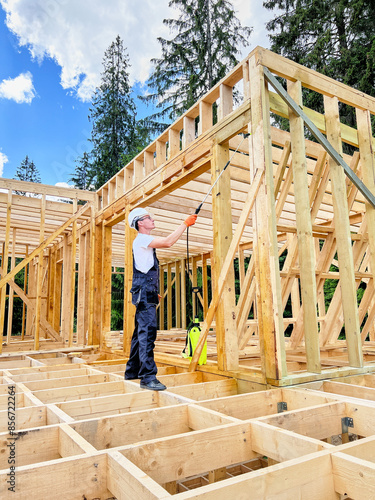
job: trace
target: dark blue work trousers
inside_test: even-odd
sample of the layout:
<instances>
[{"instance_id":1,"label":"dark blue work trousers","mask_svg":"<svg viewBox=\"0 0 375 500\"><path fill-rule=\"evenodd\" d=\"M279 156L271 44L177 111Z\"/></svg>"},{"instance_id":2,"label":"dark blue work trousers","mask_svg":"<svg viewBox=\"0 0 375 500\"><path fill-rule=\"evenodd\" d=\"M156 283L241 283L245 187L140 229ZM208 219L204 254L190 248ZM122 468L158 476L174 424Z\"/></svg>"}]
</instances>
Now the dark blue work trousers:
<instances>
[{"instance_id":1,"label":"dark blue work trousers","mask_svg":"<svg viewBox=\"0 0 375 500\"><path fill-rule=\"evenodd\" d=\"M133 379L140 378L143 382L147 383L156 378L157 368L154 359L154 350L157 333L156 304L141 301L137 307L135 317L135 326L131 342L130 356L126 366L125 379Z\"/></svg>"},{"instance_id":2,"label":"dark blue work trousers","mask_svg":"<svg viewBox=\"0 0 375 500\"><path fill-rule=\"evenodd\" d=\"M132 302L136 307L135 322L135 326L131 342L130 356L126 366L125 375L125 379L135 379L140 378L144 383L148 383L156 378L157 368L154 359L154 350L157 333L157 324L156 307L158 303L159 269L159 263L154 249L153 251L154 265L147 273L143 273L136 269L134 259L133 264Z\"/></svg>"}]
</instances>

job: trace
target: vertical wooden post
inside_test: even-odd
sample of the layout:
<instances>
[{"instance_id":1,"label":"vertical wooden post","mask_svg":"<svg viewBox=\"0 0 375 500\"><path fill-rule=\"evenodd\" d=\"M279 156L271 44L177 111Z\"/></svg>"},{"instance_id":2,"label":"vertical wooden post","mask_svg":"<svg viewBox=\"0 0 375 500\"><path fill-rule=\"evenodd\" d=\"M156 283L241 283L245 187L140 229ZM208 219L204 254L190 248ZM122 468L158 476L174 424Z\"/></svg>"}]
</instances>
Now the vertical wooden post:
<instances>
[{"instance_id":1,"label":"vertical wooden post","mask_svg":"<svg viewBox=\"0 0 375 500\"><path fill-rule=\"evenodd\" d=\"M165 325L164 318L164 266L160 265L159 270L159 292L161 296L161 298L159 304L159 328L160 330L164 330Z\"/></svg>"},{"instance_id":2,"label":"vertical wooden post","mask_svg":"<svg viewBox=\"0 0 375 500\"><path fill-rule=\"evenodd\" d=\"M144 170L143 161L138 159L135 159L133 163L134 165L134 185L136 185L144 178L144 174L143 172Z\"/></svg>"},{"instance_id":3,"label":"vertical wooden post","mask_svg":"<svg viewBox=\"0 0 375 500\"><path fill-rule=\"evenodd\" d=\"M2 278L6 275L8 271L8 265L9 245L10 235L11 213L12 194L12 190L10 189L8 190L7 205L6 226L5 231L5 240L3 249L2 262ZM6 291L8 284L2 288L0 298L0 354L2 351L2 343L4 331L5 316Z\"/></svg>"},{"instance_id":4,"label":"vertical wooden post","mask_svg":"<svg viewBox=\"0 0 375 500\"><path fill-rule=\"evenodd\" d=\"M77 306L77 345L84 345L85 333L85 317L86 308L88 305L86 299L86 284L87 269L90 261L86 259L87 253L87 248L88 232L82 234L82 231L79 236L79 251L78 274Z\"/></svg>"},{"instance_id":5,"label":"vertical wooden post","mask_svg":"<svg viewBox=\"0 0 375 500\"><path fill-rule=\"evenodd\" d=\"M317 316L317 300L315 266L315 256L310 211L304 131L304 124L302 119L289 110L289 117L292 151L292 163L296 217L299 262L303 313L303 321L305 336L305 343L307 366L307 372L321 373L319 340ZM289 94L302 107L302 87L299 81L294 82L288 81L287 85Z\"/></svg>"},{"instance_id":6,"label":"vertical wooden post","mask_svg":"<svg viewBox=\"0 0 375 500\"><path fill-rule=\"evenodd\" d=\"M180 329L181 325L181 282L180 267L180 263L179 261L175 261L175 327Z\"/></svg>"},{"instance_id":7,"label":"vertical wooden post","mask_svg":"<svg viewBox=\"0 0 375 500\"><path fill-rule=\"evenodd\" d=\"M64 341L68 341L69 337L70 311L71 299L70 301L71 285L71 251L72 247L68 243L68 235L64 233L63 242L63 247L62 282L62 294L61 317L61 333Z\"/></svg>"},{"instance_id":8,"label":"vertical wooden post","mask_svg":"<svg viewBox=\"0 0 375 500\"><path fill-rule=\"evenodd\" d=\"M23 300L22 319L22 323L21 340L24 340L25 329L26 311L26 304ZM24 291L26 295L27 293L28 274L29 270L29 263L24 269ZM25 258L28 257L28 252L29 246L30 245L26 244L26 249Z\"/></svg>"},{"instance_id":9,"label":"vertical wooden post","mask_svg":"<svg viewBox=\"0 0 375 500\"><path fill-rule=\"evenodd\" d=\"M9 287L8 311L8 315L7 336L7 343L9 344L11 339L13 318L13 309L14 293L13 289ZM11 266L10 270L13 270L15 263L16 241L16 228L14 227L13 229L12 248L11 262Z\"/></svg>"},{"instance_id":10,"label":"vertical wooden post","mask_svg":"<svg viewBox=\"0 0 375 500\"><path fill-rule=\"evenodd\" d=\"M218 367L222 370L236 370L238 367L238 344L236 328L235 301L234 270L233 265L227 278L222 297L216 312L216 335L218 358ZM222 265L224 261L232 239L232 218L231 201L230 178L230 170L227 169L216 184L212 193L213 241L214 263L213 272L217 283ZM218 178L227 162L229 157L229 144L213 146L213 159L211 165L211 172L212 184Z\"/></svg>"},{"instance_id":11,"label":"vertical wooden post","mask_svg":"<svg viewBox=\"0 0 375 500\"><path fill-rule=\"evenodd\" d=\"M176 155L180 150L180 131L176 129L170 128L168 134L168 159L169 159Z\"/></svg>"},{"instance_id":12,"label":"vertical wooden post","mask_svg":"<svg viewBox=\"0 0 375 500\"><path fill-rule=\"evenodd\" d=\"M48 322L52 324L53 310L53 305L54 307L53 301L55 281L56 259L56 249L51 247L48 251L48 264L49 268L48 277L47 305L47 314L46 318Z\"/></svg>"},{"instance_id":13,"label":"vertical wooden post","mask_svg":"<svg viewBox=\"0 0 375 500\"><path fill-rule=\"evenodd\" d=\"M76 280L76 265L77 243L77 222L75 219L72 225L72 230L71 239L72 239L71 246L71 254L70 287L70 315L69 328L68 345L70 348L73 344L74 315L75 309L75 302ZM77 212L77 201L76 198L73 202L73 213Z\"/></svg>"},{"instance_id":14,"label":"vertical wooden post","mask_svg":"<svg viewBox=\"0 0 375 500\"><path fill-rule=\"evenodd\" d=\"M91 210L90 222L89 249L89 259L88 282L88 332L87 341L88 345L94 345L94 309L95 287L95 267L96 247L95 243L96 239L95 211L95 207L96 206L92 205Z\"/></svg>"},{"instance_id":15,"label":"vertical wooden post","mask_svg":"<svg viewBox=\"0 0 375 500\"><path fill-rule=\"evenodd\" d=\"M134 163L129 163L125 168L125 174L124 178L125 192L131 189L134 184Z\"/></svg>"},{"instance_id":16,"label":"vertical wooden post","mask_svg":"<svg viewBox=\"0 0 375 500\"><path fill-rule=\"evenodd\" d=\"M203 317L205 317L207 313L208 307L208 278L207 265L207 261L208 257L207 254L203 254L202 257L202 276L203 308Z\"/></svg>"},{"instance_id":17,"label":"vertical wooden post","mask_svg":"<svg viewBox=\"0 0 375 500\"><path fill-rule=\"evenodd\" d=\"M371 113L367 110L362 110L357 108L356 110L359 148L360 152L361 168L364 183L371 192L375 195L375 181L374 177L375 167L374 153L372 139ZM375 209L370 204L366 202L366 213L367 219L370 254L370 261L371 271L374 276L375 270Z\"/></svg>"},{"instance_id":18,"label":"vertical wooden post","mask_svg":"<svg viewBox=\"0 0 375 500\"><path fill-rule=\"evenodd\" d=\"M62 295L62 278L63 274L62 263L56 261L56 273L55 277L56 281L54 289L54 299L53 322L53 327L55 331L59 332L61 329L61 317L62 301L61 303Z\"/></svg>"},{"instance_id":19,"label":"vertical wooden post","mask_svg":"<svg viewBox=\"0 0 375 500\"><path fill-rule=\"evenodd\" d=\"M180 263L181 275L181 328L185 329L187 328L186 315L186 261L185 259L181 259Z\"/></svg>"},{"instance_id":20,"label":"vertical wooden post","mask_svg":"<svg viewBox=\"0 0 375 500\"><path fill-rule=\"evenodd\" d=\"M129 357L130 351L131 340L134 328L134 324L135 308L132 303L131 299L132 299L130 292L132 286L133 268L133 259L132 248L133 242L137 235L137 231L129 226L128 221L128 217L130 210L128 205L125 206L125 253L124 257L125 261L124 270L124 303L123 348L125 355Z\"/></svg>"},{"instance_id":21,"label":"vertical wooden post","mask_svg":"<svg viewBox=\"0 0 375 500\"><path fill-rule=\"evenodd\" d=\"M350 231L349 216L345 178L343 169L330 156L329 163L332 187L335 229L339 267L340 281L342 296L342 303L345 325L345 330L349 362L350 366L359 367L363 367L363 360L355 281L353 256ZM338 105L338 101L336 97L332 97L324 96L324 101L327 138L334 148L342 155L342 151L341 132Z\"/></svg>"},{"instance_id":22,"label":"vertical wooden post","mask_svg":"<svg viewBox=\"0 0 375 500\"><path fill-rule=\"evenodd\" d=\"M80 337L80 341L83 345L87 345L88 341L89 322L90 294L90 274L91 258L90 235L90 230L87 230L85 234L85 238L83 243L84 247L84 258L85 262L84 269L84 286L83 284L84 292L84 297L82 301L84 310L83 313L83 332Z\"/></svg>"},{"instance_id":23,"label":"vertical wooden post","mask_svg":"<svg viewBox=\"0 0 375 500\"><path fill-rule=\"evenodd\" d=\"M36 271L37 273L37 259L34 258L29 264L28 283L28 295L33 305L35 311L36 296L37 276ZM30 336L32 333L33 326L34 316L27 308L26 325L26 336Z\"/></svg>"},{"instance_id":24,"label":"vertical wooden post","mask_svg":"<svg viewBox=\"0 0 375 500\"><path fill-rule=\"evenodd\" d=\"M153 153L149 151L145 151L144 154L144 160L145 172L145 176L149 175L154 169L154 157Z\"/></svg>"},{"instance_id":25,"label":"vertical wooden post","mask_svg":"<svg viewBox=\"0 0 375 500\"><path fill-rule=\"evenodd\" d=\"M43 260L43 267L42 271L43 277L42 281L41 300L41 318L47 319L47 312L48 286L49 266L49 255L46 255L44 259ZM44 334L44 338L48 338L47 332L45 329Z\"/></svg>"},{"instance_id":26,"label":"vertical wooden post","mask_svg":"<svg viewBox=\"0 0 375 500\"><path fill-rule=\"evenodd\" d=\"M168 263L167 266L167 328L169 331L172 327L172 263Z\"/></svg>"},{"instance_id":27,"label":"vertical wooden post","mask_svg":"<svg viewBox=\"0 0 375 500\"><path fill-rule=\"evenodd\" d=\"M245 61L242 67L243 79L243 89L244 99L249 99L250 97L250 90L249 71L249 60Z\"/></svg>"},{"instance_id":28,"label":"vertical wooden post","mask_svg":"<svg viewBox=\"0 0 375 500\"><path fill-rule=\"evenodd\" d=\"M251 179L255 174L255 169L265 170L264 181L259 189L253 212L254 247L253 254L255 261L255 272L257 288L257 308L262 365L267 378L277 380L287 375L285 351L285 343L283 331L283 316L277 239L272 157L270 137L270 115L268 93L266 86L262 67L258 65L254 55L249 62L251 101L251 116L250 167Z\"/></svg>"},{"instance_id":29,"label":"vertical wooden post","mask_svg":"<svg viewBox=\"0 0 375 500\"><path fill-rule=\"evenodd\" d=\"M166 162L166 143L159 140L156 140L156 159L155 157L156 163L156 168L157 168Z\"/></svg>"},{"instance_id":30,"label":"vertical wooden post","mask_svg":"<svg viewBox=\"0 0 375 500\"><path fill-rule=\"evenodd\" d=\"M226 116L232 112L233 108L233 89L229 85L221 84L219 89L220 93L220 102L218 112L218 120L222 120Z\"/></svg>"},{"instance_id":31,"label":"vertical wooden post","mask_svg":"<svg viewBox=\"0 0 375 500\"><path fill-rule=\"evenodd\" d=\"M112 275L112 226L103 226L103 255L102 262L103 268L102 272L103 280L102 290L103 312L101 339L100 345L103 345L103 335L106 333L111 331L111 297Z\"/></svg>"},{"instance_id":32,"label":"vertical wooden post","mask_svg":"<svg viewBox=\"0 0 375 500\"><path fill-rule=\"evenodd\" d=\"M102 306L103 308L102 299L102 262L103 254L102 250L103 240L103 229L102 224L95 225L94 266L94 274L93 313L93 319L92 342L93 345L98 345L100 342L102 327Z\"/></svg>"},{"instance_id":33,"label":"vertical wooden post","mask_svg":"<svg viewBox=\"0 0 375 500\"><path fill-rule=\"evenodd\" d=\"M36 302L35 311L35 319L34 342L34 350L39 350L40 325L41 309L42 284L43 276L43 264L44 254L42 250L39 255L38 259L37 272ZM46 196L47 195L43 194L41 200L41 211L40 230L39 243L42 243L44 239L45 219L46 201Z\"/></svg>"},{"instance_id":34,"label":"vertical wooden post","mask_svg":"<svg viewBox=\"0 0 375 500\"><path fill-rule=\"evenodd\" d=\"M182 147L183 149L187 147L195 138L195 119L187 116L184 116L183 121L183 130L182 143Z\"/></svg>"},{"instance_id":35,"label":"vertical wooden post","mask_svg":"<svg viewBox=\"0 0 375 500\"><path fill-rule=\"evenodd\" d=\"M199 118L198 131L198 135L202 134L210 128L212 127L213 123L213 115L212 104L201 100L199 103Z\"/></svg>"}]
</instances>

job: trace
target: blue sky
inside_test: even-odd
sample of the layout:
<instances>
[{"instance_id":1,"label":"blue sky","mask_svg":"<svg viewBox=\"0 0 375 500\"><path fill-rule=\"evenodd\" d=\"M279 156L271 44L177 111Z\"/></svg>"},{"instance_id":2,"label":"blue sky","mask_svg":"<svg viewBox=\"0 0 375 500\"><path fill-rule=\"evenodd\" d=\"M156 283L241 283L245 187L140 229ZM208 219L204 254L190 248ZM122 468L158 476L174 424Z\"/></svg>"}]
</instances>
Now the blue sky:
<instances>
[{"instance_id":1,"label":"blue sky","mask_svg":"<svg viewBox=\"0 0 375 500\"><path fill-rule=\"evenodd\" d=\"M10 78L14 78L23 73L31 72L35 96L30 103L18 103L13 99L0 99L0 146L4 154L8 157L8 162L4 164L3 177L13 178L19 165L26 155L33 160L41 174L42 182L48 184L55 184L59 182L67 182L75 167L75 160L85 149L90 147L87 140L90 135L90 125L88 120L89 108L89 102L83 102L67 92L60 84L59 69L54 61L50 59L44 59L42 63L33 61L27 48L19 48L16 36L6 28L4 23L5 15L4 11L0 9L0 42L1 48L0 81Z\"/></svg>"},{"instance_id":2,"label":"blue sky","mask_svg":"<svg viewBox=\"0 0 375 500\"><path fill-rule=\"evenodd\" d=\"M111 11L102 0L8 0L0 0L0 177L13 178L22 160L28 155L38 168L43 184L65 185L74 172L76 159L85 151L90 149L91 126L88 120L91 94L99 83L104 52L119 33L128 49L131 64L130 77L136 95L146 90L144 84L150 72L150 59L161 55L157 36L169 37L169 33L162 23L162 19L176 16L175 11L168 7L168 0L111 0ZM268 46L264 24L272 15L263 9L261 0L232 0L244 25L254 26L251 45L244 50L244 56L257 45ZM146 115L151 111L138 102L138 118ZM256 27L252 22L256 18Z\"/></svg>"}]
</instances>

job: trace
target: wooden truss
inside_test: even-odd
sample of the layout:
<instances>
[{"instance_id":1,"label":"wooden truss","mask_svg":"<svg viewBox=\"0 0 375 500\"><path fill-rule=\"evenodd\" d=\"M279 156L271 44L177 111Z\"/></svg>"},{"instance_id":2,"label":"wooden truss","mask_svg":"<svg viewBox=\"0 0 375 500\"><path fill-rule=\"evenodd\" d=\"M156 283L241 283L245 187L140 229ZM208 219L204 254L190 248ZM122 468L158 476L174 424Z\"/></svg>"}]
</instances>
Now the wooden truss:
<instances>
[{"instance_id":1,"label":"wooden truss","mask_svg":"<svg viewBox=\"0 0 375 500\"><path fill-rule=\"evenodd\" d=\"M133 326L134 311L129 299L132 274L131 244L135 235L125 222L131 209L145 206L156 216L155 236L171 232L200 204L231 158L231 163L215 184L189 233L190 275L186 274L186 235L170 249L160 251L162 295L159 311L160 330L156 350L157 361L190 370L229 376L256 384L281 386L342 376L367 373L373 371L375 298L372 270L375 266L375 230L374 209L353 180L355 174L372 197L375 193L372 117L375 112L375 99L259 47L122 170L94 193L0 179L0 233L2 266L0 284L0 332L8 332L2 351L89 346L122 358L128 353ZM199 348L190 364L181 357L187 321L187 281L200 285L199 306L203 311L202 334L199 347L208 339L208 365L197 366ZM302 118L269 86L267 75L277 76L290 97L329 142L354 174L347 178L340 164L319 144L306 135ZM120 272L124 275L124 322L122 332L111 332L111 275ZM303 87L315 92L323 113L303 106ZM12 335L12 313L22 303L23 311L22 336ZM340 122L340 110L344 104L355 109L356 124L352 128ZM274 114L288 119L290 133L275 126ZM24 269L24 287L13 278ZM334 288L333 298L328 300L327 288ZM244 132L252 135L243 141Z\"/></svg>"}]
</instances>

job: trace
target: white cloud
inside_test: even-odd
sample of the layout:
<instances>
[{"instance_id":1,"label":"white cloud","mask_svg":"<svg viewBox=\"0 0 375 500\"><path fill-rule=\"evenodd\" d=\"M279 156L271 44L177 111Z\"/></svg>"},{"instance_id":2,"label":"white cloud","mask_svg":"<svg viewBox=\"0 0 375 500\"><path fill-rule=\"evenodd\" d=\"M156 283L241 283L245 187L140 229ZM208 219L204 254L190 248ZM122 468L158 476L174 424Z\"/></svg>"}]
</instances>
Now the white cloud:
<instances>
[{"instance_id":1,"label":"white cloud","mask_svg":"<svg viewBox=\"0 0 375 500\"><path fill-rule=\"evenodd\" d=\"M26 103L30 104L32 100L36 94L35 89L33 85L31 72L21 73L21 74L15 78L11 79L11 78L3 80L0 84L0 97L13 100L18 103Z\"/></svg>"},{"instance_id":2,"label":"white cloud","mask_svg":"<svg viewBox=\"0 0 375 500\"><path fill-rule=\"evenodd\" d=\"M61 68L61 85L66 89L72 89L81 100L90 100L93 89L99 84L104 52L119 33L129 52L131 67L129 72L131 83L138 81L143 83L147 80L151 68L150 59L160 55L160 45L157 41L157 37L169 37L169 28L163 25L162 19L176 17L178 11L168 7L169 0L113 0L109 3L102 0L85 1L81 0L0 0L2 6L7 14L6 21L7 27L18 36L20 45L28 47L33 57L40 61L47 57L52 58ZM260 25L259 8L263 11L262 0L233 0L234 6L243 25ZM258 44L251 37L251 48ZM242 55L247 55L248 47Z\"/></svg>"},{"instance_id":3,"label":"white cloud","mask_svg":"<svg viewBox=\"0 0 375 500\"><path fill-rule=\"evenodd\" d=\"M5 164L9 161L7 156L3 153L2 153L0 149L0 177L2 177L3 173L3 169Z\"/></svg>"},{"instance_id":4,"label":"white cloud","mask_svg":"<svg viewBox=\"0 0 375 500\"><path fill-rule=\"evenodd\" d=\"M75 187L71 185L66 182L59 182L55 183L56 188L57 187L68 188L73 188Z\"/></svg>"},{"instance_id":5,"label":"white cloud","mask_svg":"<svg viewBox=\"0 0 375 500\"><path fill-rule=\"evenodd\" d=\"M140 1L130 0L111 0L110 4L101 0L80 1L74 0L0 0L2 6L6 12L6 23L9 29L17 35L20 45L28 47L33 57L40 61L47 57L52 58L61 68L61 85L66 89L73 89L81 100L89 100L93 90L99 83L104 52L119 34L123 40L130 57L131 67L129 72L131 81L146 81L150 68L150 59L158 55L159 50L157 36L168 36L168 30L162 24L163 18L170 16L172 10L168 8L168 0L144 0Z\"/></svg>"},{"instance_id":6,"label":"white cloud","mask_svg":"<svg viewBox=\"0 0 375 500\"><path fill-rule=\"evenodd\" d=\"M52 201L67 202L72 201L68 198L60 197L59 196L47 195L46 198L48 201ZM67 184L69 183L63 182L58 182L54 184L56 187L69 188L73 189L74 187L74 186Z\"/></svg>"}]
</instances>

